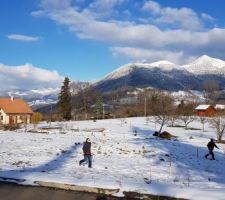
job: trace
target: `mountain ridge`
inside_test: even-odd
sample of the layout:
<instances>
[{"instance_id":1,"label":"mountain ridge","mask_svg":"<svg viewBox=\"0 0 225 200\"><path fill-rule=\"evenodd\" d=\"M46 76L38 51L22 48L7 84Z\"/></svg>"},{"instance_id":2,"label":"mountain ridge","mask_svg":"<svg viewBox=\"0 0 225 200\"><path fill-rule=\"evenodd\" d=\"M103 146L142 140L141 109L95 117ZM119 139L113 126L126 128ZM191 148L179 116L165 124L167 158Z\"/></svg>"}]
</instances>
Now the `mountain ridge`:
<instances>
[{"instance_id":1,"label":"mountain ridge","mask_svg":"<svg viewBox=\"0 0 225 200\"><path fill-rule=\"evenodd\" d=\"M162 60L151 63L129 63L121 66L108 74L98 81L92 84L85 82L76 82L71 84L73 96L78 91L90 86L102 92L106 92L115 90L119 90L123 88L129 88L133 89L150 87L164 90L175 91L184 90L188 88L201 91L202 90L201 86L204 81L216 80L220 85L221 89L225 89L225 61L204 55L194 61L184 65L179 65L166 60ZM5 97L11 95L17 98L22 98L28 101L31 105L42 104L49 104L56 103L60 87L53 88L39 88L27 90L20 89L16 90L10 89L4 91L1 95Z\"/></svg>"},{"instance_id":2,"label":"mountain ridge","mask_svg":"<svg viewBox=\"0 0 225 200\"><path fill-rule=\"evenodd\" d=\"M195 74L210 74L208 73L215 74L224 74L225 76L225 61L215 58L210 57L206 55L203 55L194 61L186 65L180 66L191 72Z\"/></svg>"},{"instance_id":3,"label":"mountain ridge","mask_svg":"<svg viewBox=\"0 0 225 200\"><path fill-rule=\"evenodd\" d=\"M108 74L102 79L95 83L95 86L98 90L103 91L113 90L124 87L155 87L159 89L172 90L176 91L181 90L188 87L192 87L194 89L201 90L200 86L204 81L215 80L224 85L225 81L225 61L207 56L208 55L203 55L194 61L188 64L184 65L178 65L173 63L169 61L159 61L151 63L130 63L123 65L117 69Z\"/></svg>"}]
</instances>

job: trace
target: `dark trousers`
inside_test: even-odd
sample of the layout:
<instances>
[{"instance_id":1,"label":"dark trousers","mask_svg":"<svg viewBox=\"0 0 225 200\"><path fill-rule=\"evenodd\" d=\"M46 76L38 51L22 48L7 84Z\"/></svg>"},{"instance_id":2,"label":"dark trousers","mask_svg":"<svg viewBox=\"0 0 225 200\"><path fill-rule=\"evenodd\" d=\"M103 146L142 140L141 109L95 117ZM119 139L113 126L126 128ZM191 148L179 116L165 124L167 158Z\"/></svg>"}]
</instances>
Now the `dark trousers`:
<instances>
[{"instance_id":1,"label":"dark trousers","mask_svg":"<svg viewBox=\"0 0 225 200\"><path fill-rule=\"evenodd\" d=\"M211 150L209 150L209 153L205 155L206 159L210 154L212 156L212 160L215 160L213 151Z\"/></svg>"},{"instance_id":2,"label":"dark trousers","mask_svg":"<svg viewBox=\"0 0 225 200\"><path fill-rule=\"evenodd\" d=\"M82 165L83 163L83 165L87 163L88 163L88 167L91 168L92 166L92 156L90 155L84 155L84 159L80 160L80 165Z\"/></svg>"}]
</instances>

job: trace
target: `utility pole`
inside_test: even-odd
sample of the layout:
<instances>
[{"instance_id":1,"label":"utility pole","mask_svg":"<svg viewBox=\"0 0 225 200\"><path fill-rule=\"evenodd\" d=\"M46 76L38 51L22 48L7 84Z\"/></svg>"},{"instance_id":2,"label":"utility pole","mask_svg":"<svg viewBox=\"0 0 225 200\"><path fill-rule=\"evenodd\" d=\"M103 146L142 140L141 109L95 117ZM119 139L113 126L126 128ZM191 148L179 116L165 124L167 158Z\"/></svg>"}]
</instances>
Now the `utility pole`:
<instances>
[{"instance_id":1,"label":"utility pole","mask_svg":"<svg viewBox=\"0 0 225 200\"><path fill-rule=\"evenodd\" d=\"M52 105L51 103L50 112L50 120L49 127L51 127L52 117Z\"/></svg>"},{"instance_id":2,"label":"utility pole","mask_svg":"<svg viewBox=\"0 0 225 200\"><path fill-rule=\"evenodd\" d=\"M104 101L103 104L103 114L102 118L104 119Z\"/></svg>"},{"instance_id":3,"label":"utility pole","mask_svg":"<svg viewBox=\"0 0 225 200\"><path fill-rule=\"evenodd\" d=\"M146 100L146 94L144 97L144 114L145 118L147 114L147 109L145 108L147 107L146 103L147 105Z\"/></svg>"}]
</instances>

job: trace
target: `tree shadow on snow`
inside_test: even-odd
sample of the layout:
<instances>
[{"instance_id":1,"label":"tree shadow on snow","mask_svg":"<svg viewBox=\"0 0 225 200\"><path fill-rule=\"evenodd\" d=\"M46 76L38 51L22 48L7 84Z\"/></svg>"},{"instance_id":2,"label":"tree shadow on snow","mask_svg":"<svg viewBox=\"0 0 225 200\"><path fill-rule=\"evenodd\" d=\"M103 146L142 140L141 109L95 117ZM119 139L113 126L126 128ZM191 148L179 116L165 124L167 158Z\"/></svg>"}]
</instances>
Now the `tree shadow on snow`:
<instances>
[{"instance_id":1,"label":"tree shadow on snow","mask_svg":"<svg viewBox=\"0 0 225 200\"><path fill-rule=\"evenodd\" d=\"M221 183L225 184L225 175L223 171L225 164L225 153L220 150L215 149L214 153L216 160L205 159L205 154L207 154L208 150L206 146L207 142L206 141L205 147L195 146L187 141L185 142L178 139L170 139L172 140L163 139L153 136L154 131L150 129L144 129L135 126L131 128L132 131L135 130L137 131L137 136L131 141L135 144L144 146L147 150L145 156L148 160L154 157L153 161L155 166L162 164L164 162L172 163L172 166L175 167L176 174L181 175L185 173L188 174L189 172L197 176L192 178L196 179L198 175L199 177L208 181L212 181L217 183ZM193 141L190 140L190 142L195 142L193 138Z\"/></svg>"},{"instance_id":2,"label":"tree shadow on snow","mask_svg":"<svg viewBox=\"0 0 225 200\"><path fill-rule=\"evenodd\" d=\"M64 150L58 155L57 153L57 156L48 162L38 166L34 167L24 167L19 169L11 170L0 170L0 180L6 180L10 181L11 179L12 181L14 180L17 182L21 182L25 181L27 175L29 175L37 173L44 173L60 169L61 168L69 161L74 153L77 152L78 148L82 145L74 143L68 150Z\"/></svg>"},{"instance_id":3,"label":"tree shadow on snow","mask_svg":"<svg viewBox=\"0 0 225 200\"><path fill-rule=\"evenodd\" d=\"M144 143L142 142L144 138L145 139L150 138L148 137L154 133L154 131L149 129L150 128L145 128L145 129L141 127L141 128L137 126L132 126L131 128L131 132L133 132L134 137L135 135L135 140L133 141L135 144L139 144Z\"/></svg>"}]
</instances>

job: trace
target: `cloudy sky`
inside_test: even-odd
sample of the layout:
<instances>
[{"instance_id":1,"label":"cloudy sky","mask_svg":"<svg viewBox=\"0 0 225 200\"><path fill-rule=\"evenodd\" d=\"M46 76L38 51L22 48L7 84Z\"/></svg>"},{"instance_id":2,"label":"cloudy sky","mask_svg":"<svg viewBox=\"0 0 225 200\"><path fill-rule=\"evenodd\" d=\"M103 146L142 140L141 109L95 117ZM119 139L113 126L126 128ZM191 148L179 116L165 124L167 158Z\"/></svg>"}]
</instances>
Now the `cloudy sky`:
<instances>
[{"instance_id":1,"label":"cloudy sky","mask_svg":"<svg viewBox=\"0 0 225 200\"><path fill-rule=\"evenodd\" d=\"M28 77L35 82L52 85L62 80L62 76L68 76L74 80L96 81L121 65L130 62L151 62L161 60L168 60L180 64L185 64L204 54L225 60L225 0L219 0L106 0L12 0L0 0L0 85L7 80L15 85L19 83L27 85L27 82L21 81ZM15 76L18 80L13 82Z\"/></svg>"}]
</instances>

